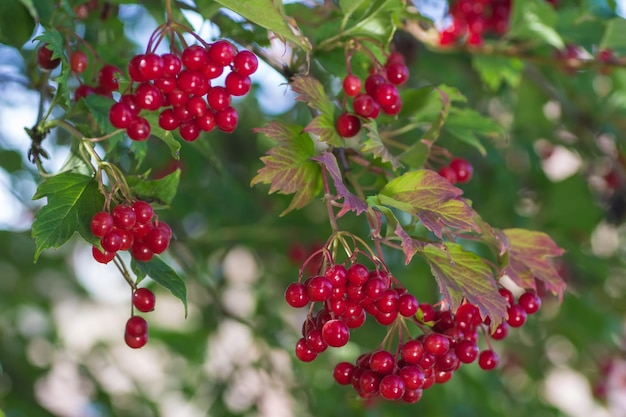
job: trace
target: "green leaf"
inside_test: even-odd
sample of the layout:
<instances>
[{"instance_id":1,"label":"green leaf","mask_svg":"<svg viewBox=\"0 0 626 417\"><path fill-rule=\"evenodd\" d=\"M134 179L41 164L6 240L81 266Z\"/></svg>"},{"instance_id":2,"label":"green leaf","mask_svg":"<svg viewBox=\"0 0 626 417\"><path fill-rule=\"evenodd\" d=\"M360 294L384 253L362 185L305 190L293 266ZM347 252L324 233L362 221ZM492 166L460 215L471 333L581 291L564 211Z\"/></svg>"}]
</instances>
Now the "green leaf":
<instances>
[{"instance_id":1,"label":"green leaf","mask_svg":"<svg viewBox=\"0 0 626 417\"><path fill-rule=\"evenodd\" d=\"M180 157L181 141L183 140L178 133L178 131L168 131L164 129L159 126L158 119L159 115L156 113L152 113L145 115L146 120L148 121L151 127L151 135L156 137L164 142L168 147L173 158L179 161Z\"/></svg>"},{"instance_id":2,"label":"green leaf","mask_svg":"<svg viewBox=\"0 0 626 417\"><path fill-rule=\"evenodd\" d=\"M504 82L513 87L517 87L521 79L521 75L524 65L520 59L500 56L488 55L477 55L472 56L472 65L478 73L483 81L491 91L496 92Z\"/></svg>"},{"instance_id":3,"label":"green leaf","mask_svg":"<svg viewBox=\"0 0 626 417\"><path fill-rule=\"evenodd\" d=\"M495 139L503 137L504 132L503 128L494 121L482 115L476 111L468 108L462 109L455 107L451 110L443 129L458 139L472 146L481 152L481 154L486 155L486 150L482 144L478 135L485 136Z\"/></svg>"},{"instance_id":4,"label":"green leaf","mask_svg":"<svg viewBox=\"0 0 626 417\"><path fill-rule=\"evenodd\" d=\"M305 103L312 108L318 111L319 115L312 120L305 128L304 131L318 136L320 140L330 145L339 147L344 146L344 140L336 131L334 123L334 117L335 105L328 97L322 85L318 80L311 76L302 76L293 78L290 84L292 89L297 95L296 99Z\"/></svg>"},{"instance_id":5,"label":"green leaf","mask_svg":"<svg viewBox=\"0 0 626 417\"><path fill-rule=\"evenodd\" d=\"M392 180L382 188L378 196L380 204L399 209L417 217L425 227L441 239L445 228L468 232L473 231L479 233L480 229L474 221L475 212L460 196L462 192L436 173L430 170L417 170L405 174Z\"/></svg>"},{"instance_id":6,"label":"green leaf","mask_svg":"<svg viewBox=\"0 0 626 417\"><path fill-rule=\"evenodd\" d=\"M260 158L265 165L250 182L252 186L259 183L271 184L269 193L279 192L281 194L295 194L288 208L281 213L281 217L292 210L304 207L319 193L321 174L319 165L310 160L315 154L314 143L307 134L303 133L301 126L277 122L270 122L266 127L253 130L263 134L272 139L278 141L278 145L270 149L266 156Z\"/></svg>"},{"instance_id":7,"label":"green leaf","mask_svg":"<svg viewBox=\"0 0 626 417\"><path fill-rule=\"evenodd\" d=\"M552 258L561 256L564 252L546 233L521 229L504 229L503 233L506 238L508 251L508 264L501 273L506 275L520 287L528 289L536 289L536 280L543 281L546 289L561 297L566 286L565 282L556 269Z\"/></svg>"},{"instance_id":8,"label":"green leaf","mask_svg":"<svg viewBox=\"0 0 626 417\"><path fill-rule=\"evenodd\" d=\"M366 153L370 153L375 157L380 158L383 163L390 163L393 169L396 170L402 166L401 162L397 159L385 145L379 134L376 121L372 119L369 122L364 124L365 129L368 131L367 138L364 142L360 152Z\"/></svg>"},{"instance_id":9,"label":"green leaf","mask_svg":"<svg viewBox=\"0 0 626 417\"><path fill-rule=\"evenodd\" d=\"M177 169L165 177L154 180L148 180L141 176L131 176L127 177L128 184L132 192L140 199L145 201L156 202L161 205L169 205L173 200L178 189L181 171Z\"/></svg>"},{"instance_id":10,"label":"green leaf","mask_svg":"<svg viewBox=\"0 0 626 417\"><path fill-rule=\"evenodd\" d=\"M437 282L441 293L453 312L457 310L463 301L465 299L478 307L483 318L490 317L495 328L507 315L507 305L505 299L499 294L497 284L492 271L485 261L477 255L471 252L465 251L461 245L450 242L442 244L425 244L423 251L424 257L428 263Z\"/></svg>"},{"instance_id":11,"label":"green leaf","mask_svg":"<svg viewBox=\"0 0 626 417\"><path fill-rule=\"evenodd\" d=\"M19 49L29 40L32 35L35 28L35 17L31 13L33 8L26 7L24 3L14 0L6 1L0 1L0 43L12 46Z\"/></svg>"},{"instance_id":12,"label":"green leaf","mask_svg":"<svg viewBox=\"0 0 626 417\"><path fill-rule=\"evenodd\" d=\"M70 152L59 172L71 172L87 176L91 176L93 173L93 167L80 155L81 140L77 138L72 138L72 144L71 142Z\"/></svg>"},{"instance_id":13,"label":"green leaf","mask_svg":"<svg viewBox=\"0 0 626 417\"><path fill-rule=\"evenodd\" d=\"M608 21L603 35L599 45L599 49L610 49L617 52L626 50L626 19L620 18L615 18Z\"/></svg>"},{"instance_id":14,"label":"green leaf","mask_svg":"<svg viewBox=\"0 0 626 417\"><path fill-rule=\"evenodd\" d=\"M525 0L521 1L514 1L510 21L510 27L505 37L511 39L533 41L539 44L548 44L560 49L564 49L564 42L560 36L554 28L558 19L557 13L549 3L543 0Z\"/></svg>"},{"instance_id":15,"label":"green leaf","mask_svg":"<svg viewBox=\"0 0 626 417\"><path fill-rule=\"evenodd\" d=\"M384 44L388 44L392 38L396 27L394 20L403 8L403 3L399 0L375 0L367 3L368 7L364 9L362 13L355 13L351 15L348 23L344 25L345 29L339 34L340 36L353 38L362 36L374 40L378 41ZM358 12L358 9L353 11Z\"/></svg>"},{"instance_id":16,"label":"green leaf","mask_svg":"<svg viewBox=\"0 0 626 417\"><path fill-rule=\"evenodd\" d=\"M146 274L145 271L139 266L143 263L137 261L133 258L131 256L131 265L130 263L131 270L135 275L136 276L135 281L136 284L139 284L142 280L146 278Z\"/></svg>"},{"instance_id":17,"label":"green leaf","mask_svg":"<svg viewBox=\"0 0 626 417\"><path fill-rule=\"evenodd\" d=\"M130 262L135 262L135 267L131 268L134 270L138 270L168 290L183 303L185 311L185 318L187 315L188 310L187 299L187 289L184 281L177 273L158 256L154 256L149 262L137 262L133 260Z\"/></svg>"},{"instance_id":18,"label":"green leaf","mask_svg":"<svg viewBox=\"0 0 626 417\"><path fill-rule=\"evenodd\" d=\"M111 106L115 103L113 99L99 94L91 94L84 98L83 102L88 109L90 114L100 129L100 132L105 135L116 130L111 124L108 117Z\"/></svg>"},{"instance_id":19,"label":"green leaf","mask_svg":"<svg viewBox=\"0 0 626 417\"><path fill-rule=\"evenodd\" d=\"M103 207L104 199L98 190L97 183L92 177L74 173L63 173L48 178L40 184L33 198L35 200L48 197L47 204L39 210L35 217L32 228L32 236L35 240L36 250L34 258L35 263L42 251L51 248L58 248L68 241L76 231L88 242L95 243L97 239L91 234L90 227L91 217Z\"/></svg>"},{"instance_id":20,"label":"green leaf","mask_svg":"<svg viewBox=\"0 0 626 417\"><path fill-rule=\"evenodd\" d=\"M4 149L0 151L0 167L10 173L17 171L22 169L22 154L14 150L8 150Z\"/></svg>"},{"instance_id":21,"label":"green leaf","mask_svg":"<svg viewBox=\"0 0 626 417\"><path fill-rule=\"evenodd\" d=\"M216 2L233 11L252 22L274 33L280 37L289 40L302 49L308 52L311 50L311 46L307 38L296 34L297 30L296 22L284 14L281 6L283 2L278 2L271 0L216 0ZM200 11L207 7L211 7L214 1L202 0L196 2Z\"/></svg>"},{"instance_id":22,"label":"green leaf","mask_svg":"<svg viewBox=\"0 0 626 417\"><path fill-rule=\"evenodd\" d=\"M338 197L343 199L344 201L342 209L337 213L337 217L342 217L347 211L355 211L358 216L368 208L367 204L349 191L343 182L342 175L335 157L333 153L327 151L310 159L323 165L333 181Z\"/></svg>"}]
</instances>

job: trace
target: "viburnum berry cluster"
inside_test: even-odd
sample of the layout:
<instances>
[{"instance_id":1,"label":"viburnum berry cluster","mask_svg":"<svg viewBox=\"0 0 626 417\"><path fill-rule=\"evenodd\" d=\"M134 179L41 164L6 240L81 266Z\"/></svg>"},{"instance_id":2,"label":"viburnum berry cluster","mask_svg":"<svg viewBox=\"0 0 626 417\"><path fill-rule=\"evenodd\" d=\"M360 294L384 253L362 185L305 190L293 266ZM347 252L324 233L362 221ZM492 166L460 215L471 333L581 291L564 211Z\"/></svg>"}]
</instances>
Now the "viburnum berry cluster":
<instances>
[{"instance_id":1,"label":"viburnum berry cluster","mask_svg":"<svg viewBox=\"0 0 626 417\"><path fill-rule=\"evenodd\" d=\"M111 212L102 211L95 213L91 220L90 227L93 234L100 239L101 250L94 245L92 251L93 257L97 262L105 264L114 259L118 251L130 251L131 257L140 262L146 262L151 260L154 255L163 253L169 245L172 235L172 231L168 224L154 218L153 208L147 203L143 201L136 201L131 204L122 204L115 206Z\"/></svg>"},{"instance_id":2,"label":"viburnum berry cluster","mask_svg":"<svg viewBox=\"0 0 626 417\"><path fill-rule=\"evenodd\" d=\"M131 348L136 349L145 346L149 339L148 330L148 323L143 317L133 314L128 320L125 327L124 341ZM155 306L156 298L153 292L147 288L138 288L133 291L132 300L133 307L141 312L149 312L154 310Z\"/></svg>"},{"instance_id":3,"label":"viburnum berry cluster","mask_svg":"<svg viewBox=\"0 0 626 417\"><path fill-rule=\"evenodd\" d=\"M350 72L343 80L343 91L345 96L351 98L351 112L348 103L344 103L344 111L336 120L336 130L343 137L347 138L355 136L361 128L361 120L375 119L382 113L392 116L397 115L402 107L402 101L397 87L402 85L409 79L409 71L402 54L392 52L387 59L385 65L376 64L373 70L367 77L364 82L356 75Z\"/></svg>"},{"instance_id":4,"label":"viburnum berry cluster","mask_svg":"<svg viewBox=\"0 0 626 417\"><path fill-rule=\"evenodd\" d=\"M541 305L541 298L533 291L523 292L517 301L510 290L502 287L498 291L508 305L507 319L494 327L489 317L481 317L478 307L466 301L454 312L440 303L438 310L429 303L420 303L388 270L383 263L376 262L378 268L370 269L357 261L354 254L344 263L334 263L331 256L322 248L326 267L322 273L289 284L285 292L285 300L293 308L309 307L309 311L302 327L301 336L295 344L295 355L303 362L313 361L330 346L338 348L346 345L350 339L350 332L364 325L368 316L372 316L377 323L388 327L387 334L379 347L358 357L354 363L340 362L333 368L333 377L340 385L351 385L360 397L370 399L379 396L387 400L415 403L421 399L423 391L437 384L448 382L461 365L477 361L480 368L487 371L497 367L500 359L491 346L491 341L506 339L510 327L521 327L526 321L528 315L536 313ZM421 331L419 335L412 337L407 323L411 323ZM479 350L479 333L484 335L486 347Z\"/></svg>"},{"instance_id":5,"label":"viburnum berry cluster","mask_svg":"<svg viewBox=\"0 0 626 417\"><path fill-rule=\"evenodd\" d=\"M470 181L473 175L473 167L470 162L463 158L453 158L448 165L442 166L438 171L439 175L447 179L451 184L460 183L462 184Z\"/></svg>"},{"instance_id":6,"label":"viburnum berry cluster","mask_svg":"<svg viewBox=\"0 0 626 417\"><path fill-rule=\"evenodd\" d=\"M148 47L147 51L132 58L127 68L131 83L118 102L112 105L109 112L109 120L114 127L125 130L130 139L137 141L146 140L150 135L151 129L150 124L144 116L151 112L158 112L158 126L168 131L176 130L185 141L193 142L199 137L201 132L209 132L216 127L224 132L230 133L234 131L238 122L238 114L235 108L230 105L232 96L245 96L251 89L251 76L258 68L257 56L247 50L238 51L233 44L224 39L208 44L200 39L201 44L186 46L180 53L172 46L171 52L159 55ZM214 85L214 80L223 75L227 70L223 85Z\"/></svg>"}]
</instances>

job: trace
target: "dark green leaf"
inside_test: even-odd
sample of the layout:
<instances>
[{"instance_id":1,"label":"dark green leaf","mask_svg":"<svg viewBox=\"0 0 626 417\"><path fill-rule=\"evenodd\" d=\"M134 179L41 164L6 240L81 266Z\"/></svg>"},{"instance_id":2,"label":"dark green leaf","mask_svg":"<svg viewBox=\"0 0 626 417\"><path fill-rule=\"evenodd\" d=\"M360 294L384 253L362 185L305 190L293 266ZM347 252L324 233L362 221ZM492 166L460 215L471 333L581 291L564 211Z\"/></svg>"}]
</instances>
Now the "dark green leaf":
<instances>
[{"instance_id":1,"label":"dark green leaf","mask_svg":"<svg viewBox=\"0 0 626 417\"><path fill-rule=\"evenodd\" d=\"M162 178L154 180L148 180L143 177L133 176L126 177L128 184L131 190L139 199L157 203L165 206L171 204L177 192L180 178L180 170L176 169L174 172Z\"/></svg>"},{"instance_id":2,"label":"dark green leaf","mask_svg":"<svg viewBox=\"0 0 626 417\"><path fill-rule=\"evenodd\" d=\"M187 291L185 283L183 279L168 265L159 257L155 256L149 262L135 262L135 269L137 269L168 290L183 303L185 311L185 318L187 315L187 311L188 307L187 302Z\"/></svg>"},{"instance_id":3,"label":"dark green leaf","mask_svg":"<svg viewBox=\"0 0 626 417\"><path fill-rule=\"evenodd\" d=\"M503 138L503 131L502 127L492 120L482 115L476 111L468 108L462 109L456 107L451 109L449 116L444 126L444 130L456 137L458 139L476 148L485 156L486 150L479 139L479 135L494 138Z\"/></svg>"},{"instance_id":4,"label":"dark green leaf","mask_svg":"<svg viewBox=\"0 0 626 417\"><path fill-rule=\"evenodd\" d=\"M614 18L607 22L605 31L600 42L599 47L601 49L610 49L617 52L622 52L626 51L626 19L622 18Z\"/></svg>"},{"instance_id":5,"label":"dark green leaf","mask_svg":"<svg viewBox=\"0 0 626 417\"><path fill-rule=\"evenodd\" d=\"M90 228L91 216L102 209L104 200L98 189L96 180L92 177L73 173L62 173L46 179L38 188L33 198L35 200L47 197L49 202L39 210L35 217L32 228L32 236L36 242L35 262L42 251L51 248L58 248L68 241L76 231L88 242L95 243L97 239L91 234Z\"/></svg>"},{"instance_id":6,"label":"dark green leaf","mask_svg":"<svg viewBox=\"0 0 626 417\"><path fill-rule=\"evenodd\" d=\"M99 94L92 94L86 97L85 97L83 101L89 110L89 112L98 126L102 135L105 135L116 130L111 124L109 120L109 111L112 105L115 103L113 99Z\"/></svg>"},{"instance_id":7,"label":"dark green leaf","mask_svg":"<svg viewBox=\"0 0 626 417\"><path fill-rule=\"evenodd\" d=\"M20 49L31 37L35 27L35 18L29 13L29 9L21 2L14 0L5 1L0 1L0 42L14 47Z\"/></svg>"}]
</instances>

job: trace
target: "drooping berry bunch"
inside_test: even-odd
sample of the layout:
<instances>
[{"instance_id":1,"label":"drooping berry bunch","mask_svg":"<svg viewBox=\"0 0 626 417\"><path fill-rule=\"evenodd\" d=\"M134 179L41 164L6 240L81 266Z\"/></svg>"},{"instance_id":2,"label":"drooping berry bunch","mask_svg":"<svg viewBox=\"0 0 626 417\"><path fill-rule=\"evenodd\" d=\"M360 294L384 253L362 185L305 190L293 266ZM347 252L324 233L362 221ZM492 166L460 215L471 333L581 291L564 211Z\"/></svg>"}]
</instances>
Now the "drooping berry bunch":
<instances>
[{"instance_id":1,"label":"drooping berry bunch","mask_svg":"<svg viewBox=\"0 0 626 417\"><path fill-rule=\"evenodd\" d=\"M148 330L148 323L143 317L133 314L128 320L125 327L124 339L127 345L132 348L135 349L145 346L149 339ZM152 291L146 288L138 288L133 292L132 299L133 307L142 312L149 312L154 310L156 298Z\"/></svg>"},{"instance_id":2,"label":"drooping berry bunch","mask_svg":"<svg viewBox=\"0 0 626 417\"><path fill-rule=\"evenodd\" d=\"M377 64L364 82L354 74L350 73L343 79L343 91L346 96L352 98L351 102L352 112L347 108L338 118L335 125L338 133L342 136L347 138L355 136L361 128L361 120L375 119L382 113L389 115L397 115L402 107L402 101L397 87L404 84L409 79L409 71L403 56L397 52L392 52L384 65Z\"/></svg>"},{"instance_id":3,"label":"drooping berry bunch","mask_svg":"<svg viewBox=\"0 0 626 417\"><path fill-rule=\"evenodd\" d=\"M238 113L231 105L231 96L243 96L249 92L251 87L250 76L258 69L258 59L252 52L245 50L238 51L231 43L225 40L219 40L211 44L193 45L185 47L180 54L173 48L172 52L159 55L149 50L132 58L128 66L128 72L132 83L129 88L111 108L109 114L109 119L114 127L124 129L132 140L139 141L146 140L150 134L150 124L142 115L151 112L159 112L158 122L160 127L169 131L177 130L182 138L187 141L195 141L202 131L208 132L216 127L224 132L230 133L234 131L238 122ZM225 70L230 71L225 78L224 86L213 85L214 80L222 75Z\"/></svg>"},{"instance_id":4,"label":"drooping berry bunch","mask_svg":"<svg viewBox=\"0 0 626 417\"><path fill-rule=\"evenodd\" d=\"M439 175L447 179L451 184L460 183L462 184L470 181L473 175L473 167L470 162L469 162L463 158L453 158L448 165L442 166L438 171Z\"/></svg>"},{"instance_id":5,"label":"drooping berry bunch","mask_svg":"<svg viewBox=\"0 0 626 417\"><path fill-rule=\"evenodd\" d=\"M309 312L303 324L301 338L296 342L295 351L296 357L303 362L313 361L329 347L340 348L348 343L351 331L363 326L369 314L379 324L389 328L382 344L372 352L361 354L354 363L340 362L334 367L333 376L339 384L352 386L360 397L369 399L378 396L388 400L401 400L408 403L420 401L424 390L437 383L446 383L461 365L477 361L480 369L489 370L497 368L499 357L491 347L491 340L502 340L508 335L509 327L520 327L525 323L527 315L538 312L542 301L535 292L528 291L522 294L516 303L513 294L507 288L500 288L500 294L508 305L508 318L494 327L489 317L481 317L478 307L468 302L463 303L454 313L445 307L437 310L427 303L420 303L389 272L386 267L371 269L349 258L350 265L335 263L326 256L326 269L320 274L289 284L285 292L285 299L290 306L296 308L309 307ZM413 323L420 331L419 335L411 337L406 322ZM479 352L479 330L485 335L487 347ZM393 337L389 337L394 330L398 334L394 349Z\"/></svg>"},{"instance_id":6,"label":"drooping berry bunch","mask_svg":"<svg viewBox=\"0 0 626 417\"><path fill-rule=\"evenodd\" d=\"M141 262L148 262L154 255L163 253L169 245L172 235L171 229L167 223L154 219L154 212L151 206L143 201L135 201L132 205L122 204L115 206L111 212L101 211L94 214L90 224L91 231L95 236L100 238L100 243L103 251L93 245L92 252L95 261L105 264L113 260L118 251L129 250L134 259Z\"/></svg>"}]
</instances>

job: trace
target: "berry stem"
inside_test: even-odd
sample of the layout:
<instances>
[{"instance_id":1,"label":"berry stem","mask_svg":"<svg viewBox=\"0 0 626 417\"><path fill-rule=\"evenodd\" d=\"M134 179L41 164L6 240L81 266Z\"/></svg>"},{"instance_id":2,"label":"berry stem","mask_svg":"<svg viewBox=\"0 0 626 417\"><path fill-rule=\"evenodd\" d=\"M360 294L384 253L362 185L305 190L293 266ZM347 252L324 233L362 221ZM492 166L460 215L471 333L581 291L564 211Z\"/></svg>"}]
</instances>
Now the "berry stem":
<instances>
[{"instance_id":1,"label":"berry stem","mask_svg":"<svg viewBox=\"0 0 626 417\"><path fill-rule=\"evenodd\" d=\"M113 260L114 263L124 278L130 286L133 291L137 289L136 283L133 281L123 260L118 253ZM132 309L131 311L131 316L132 314Z\"/></svg>"},{"instance_id":2,"label":"berry stem","mask_svg":"<svg viewBox=\"0 0 626 417\"><path fill-rule=\"evenodd\" d=\"M333 233L337 232L339 229L332 205L332 195L330 192L330 188L328 179L328 175L325 167L322 171L322 178L325 196L324 197L328 214L329 220Z\"/></svg>"}]
</instances>

